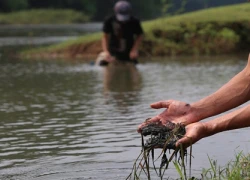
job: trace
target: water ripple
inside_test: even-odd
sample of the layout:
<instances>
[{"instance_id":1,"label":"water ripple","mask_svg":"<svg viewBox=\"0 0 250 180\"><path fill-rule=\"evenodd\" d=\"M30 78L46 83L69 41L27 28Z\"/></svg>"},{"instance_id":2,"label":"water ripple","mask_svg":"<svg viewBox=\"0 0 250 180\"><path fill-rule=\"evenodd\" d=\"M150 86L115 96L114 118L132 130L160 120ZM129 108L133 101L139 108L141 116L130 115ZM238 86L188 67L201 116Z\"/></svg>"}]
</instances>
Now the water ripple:
<instances>
[{"instance_id":1,"label":"water ripple","mask_svg":"<svg viewBox=\"0 0 250 180\"><path fill-rule=\"evenodd\" d=\"M0 79L0 92L0 107L0 155L2 159L0 163L0 179L53 179L57 180L70 179L124 179L130 172L133 162L141 150L140 136L136 131L138 124L162 111L151 109L149 105L153 102L166 99L178 99L189 102L193 101L212 92L234 75L245 64L229 62L223 63L218 62L210 63L180 63L176 62L164 63L151 63L139 64L137 69L128 69L128 80L114 71L107 73L104 68L99 68L85 64L51 63L45 62L23 63L19 62L3 64L0 68L1 72ZM206 145L213 143L213 147L209 149L215 157L221 158L224 162L229 159L230 154L237 146L242 145L249 148L248 130L237 134L239 141L232 137L228 139L221 136L214 141L212 137L205 145L205 140L197 144L193 151L197 150L194 170L209 163L204 155ZM215 149L224 145L230 144L227 149L228 155ZM174 177L175 171L170 169L169 173ZM126 69L119 69L126 75ZM127 85L122 87L121 82ZM131 72L135 77L129 76ZM234 137L236 132L231 132Z\"/></svg>"}]
</instances>

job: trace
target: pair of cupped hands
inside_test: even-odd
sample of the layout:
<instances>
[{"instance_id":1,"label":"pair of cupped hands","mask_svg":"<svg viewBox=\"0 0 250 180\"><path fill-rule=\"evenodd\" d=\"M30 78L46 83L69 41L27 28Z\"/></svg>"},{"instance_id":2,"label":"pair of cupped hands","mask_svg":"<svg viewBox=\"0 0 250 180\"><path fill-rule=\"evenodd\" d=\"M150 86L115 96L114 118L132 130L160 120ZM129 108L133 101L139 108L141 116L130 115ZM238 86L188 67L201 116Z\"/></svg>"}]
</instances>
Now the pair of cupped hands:
<instances>
[{"instance_id":1,"label":"pair of cupped hands","mask_svg":"<svg viewBox=\"0 0 250 180\"><path fill-rule=\"evenodd\" d=\"M146 125L151 122L156 122L163 125L166 125L167 121L169 121L173 123L180 123L184 125L186 129L186 133L184 137L177 141L176 144L177 147L181 145L186 148L203 138L206 134L206 129L205 125L201 122L197 122L199 121L199 119L196 114L197 114L196 110L189 104L180 101L174 100L167 100L165 101L161 101L151 104L150 106L155 109L166 108L162 113L139 125L138 130L137 128L138 133L141 133L141 129Z\"/></svg>"}]
</instances>

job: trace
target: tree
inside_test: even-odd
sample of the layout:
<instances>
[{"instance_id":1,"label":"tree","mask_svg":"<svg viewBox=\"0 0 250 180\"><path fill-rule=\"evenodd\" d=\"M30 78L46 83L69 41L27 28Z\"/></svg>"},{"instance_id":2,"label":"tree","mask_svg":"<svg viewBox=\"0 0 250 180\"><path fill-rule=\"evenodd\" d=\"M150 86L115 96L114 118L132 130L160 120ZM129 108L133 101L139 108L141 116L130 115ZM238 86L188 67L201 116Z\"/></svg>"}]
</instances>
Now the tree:
<instances>
[{"instance_id":1,"label":"tree","mask_svg":"<svg viewBox=\"0 0 250 180\"><path fill-rule=\"evenodd\" d=\"M29 6L28 0L1 0L0 3L0 11L5 12L10 12L20 10L27 9Z\"/></svg>"}]
</instances>

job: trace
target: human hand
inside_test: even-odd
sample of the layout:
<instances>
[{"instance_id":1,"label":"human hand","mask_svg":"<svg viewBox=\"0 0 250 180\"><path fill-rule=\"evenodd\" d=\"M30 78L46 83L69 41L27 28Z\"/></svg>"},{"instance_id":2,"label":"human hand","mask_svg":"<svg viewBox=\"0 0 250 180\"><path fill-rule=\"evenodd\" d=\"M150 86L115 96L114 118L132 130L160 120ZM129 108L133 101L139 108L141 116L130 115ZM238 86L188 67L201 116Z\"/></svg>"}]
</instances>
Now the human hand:
<instances>
[{"instance_id":1,"label":"human hand","mask_svg":"<svg viewBox=\"0 0 250 180\"><path fill-rule=\"evenodd\" d=\"M134 60L138 58L138 51L133 49L132 49L130 52L129 56L131 60Z\"/></svg>"},{"instance_id":2,"label":"human hand","mask_svg":"<svg viewBox=\"0 0 250 180\"><path fill-rule=\"evenodd\" d=\"M179 101L173 100L168 100L166 101L161 101L151 104L151 107L155 109L166 108L168 108L162 112L162 113L152 118L146 122L145 122L140 125L139 126L137 131L140 133L142 128L147 124L152 122L156 122L162 124L162 125L166 125L167 121L169 121L175 123L180 123L186 125L196 121L192 115L192 110L191 106L187 103Z\"/></svg>"},{"instance_id":3,"label":"human hand","mask_svg":"<svg viewBox=\"0 0 250 180\"><path fill-rule=\"evenodd\" d=\"M115 60L115 58L111 55L109 51L105 51L105 60L109 62L114 62Z\"/></svg>"},{"instance_id":4,"label":"human hand","mask_svg":"<svg viewBox=\"0 0 250 180\"><path fill-rule=\"evenodd\" d=\"M185 148L189 147L190 146L198 141L203 138L207 136L208 136L208 131L205 124L201 122L196 122L198 123L193 123L186 126L186 133L183 138L182 138L176 142L176 145L177 147L181 145Z\"/></svg>"}]
</instances>

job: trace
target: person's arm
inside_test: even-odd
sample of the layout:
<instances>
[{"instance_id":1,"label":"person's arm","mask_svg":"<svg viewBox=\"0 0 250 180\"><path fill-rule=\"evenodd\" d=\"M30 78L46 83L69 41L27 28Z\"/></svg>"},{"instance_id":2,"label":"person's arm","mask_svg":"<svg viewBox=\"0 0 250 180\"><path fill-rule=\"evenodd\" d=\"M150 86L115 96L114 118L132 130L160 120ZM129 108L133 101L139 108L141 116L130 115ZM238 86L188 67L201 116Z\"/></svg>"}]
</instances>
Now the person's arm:
<instances>
[{"instance_id":1,"label":"person's arm","mask_svg":"<svg viewBox=\"0 0 250 180\"><path fill-rule=\"evenodd\" d=\"M185 136L176 143L177 147L181 144L187 147L203 138L225 131L242 128L246 127L250 127L250 105L247 105L247 106L237 110L230 113L206 122L199 122L191 124L186 126L186 132Z\"/></svg>"},{"instance_id":2,"label":"person's arm","mask_svg":"<svg viewBox=\"0 0 250 180\"><path fill-rule=\"evenodd\" d=\"M140 36L139 34L136 38L132 48L130 52L130 57L133 61L133 59L137 59L139 54L138 55L138 50L140 45L143 38L143 37L142 33Z\"/></svg>"},{"instance_id":3,"label":"person's arm","mask_svg":"<svg viewBox=\"0 0 250 180\"><path fill-rule=\"evenodd\" d=\"M250 56L249 54L247 66L239 73L235 76L227 83L214 93L196 102L189 104L182 102L174 100L161 101L151 104L151 107L156 109L165 108L167 109L161 113L145 123L142 123L138 128L138 132L141 132L141 128L143 128L147 123L154 122L159 122L164 125L168 121L176 123L181 123L187 125L201 120L221 113L238 106L244 103L250 99Z\"/></svg>"},{"instance_id":4,"label":"person's arm","mask_svg":"<svg viewBox=\"0 0 250 180\"><path fill-rule=\"evenodd\" d=\"M103 30L102 41L102 48L105 54L105 60L109 61L110 62L114 61L114 59L111 55L109 49L109 42L110 34L112 30L112 18L106 18L103 24L102 32Z\"/></svg>"},{"instance_id":5,"label":"person's arm","mask_svg":"<svg viewBox=\"0 0 250 180\"><path fill-rule=\"evenodd\" d=\"M108 34L104 32L103 34L102 41L102 48L105 54L105 58L107 59L104 59L110 62L114 61L114 57L112 57L109 51L108 45L109 43L109 34Z\"/></svg>"},{"instance_id":6,"label":"person's arm","mask_svg":"<svg viewBox=\"0 0 250 180\"><path fill-rule=\"evenodd\" d=\"M191 112L193 112L193 117L195 117L196 121L198 121L211 116L216 115L231 109L240 105L244 103L250 99L250 56L249 54L248 61L248 62L245 68L239 73L235 76L227 83L214 93L196 102L191 104Z\"/></svg>"},{"instance_id":7,"label":"person's arm","mask_svg":"<svg viewBox=\"0 0 250 180\"><path fill-rule=\"evenodd\" d=\"M111 55L109 51L108 45L109 43L109 34L108 34L104 32L102 38L102 48L105 55L105 60L109 62L115 61L114 60L114 59Z\"/></svg>"},{"instance_id":8,"label":"person's arm","mask_svg":"<svg viewBox=\"0 0 250 180\"><path fill-rule=\"evenodd\" d=\"M134 27L133 25L135 36L136 34L136 38L132 48L129 55L130 55L130 59L137 59L139 55L138 50L143 38L143 29L141 25L141 23L137 18Z\"/></svg>"},{"instance_id":9,"label":"person's arm","mask_svg":"<svg viewBox=\"0 0 250 180\"><path fill-rule=\"evenodd\" d=\"M108 49L109 35L108 34L104 32L102 38L102 48L104 52L109 52Z\"/></svg>"}]
</instances>

